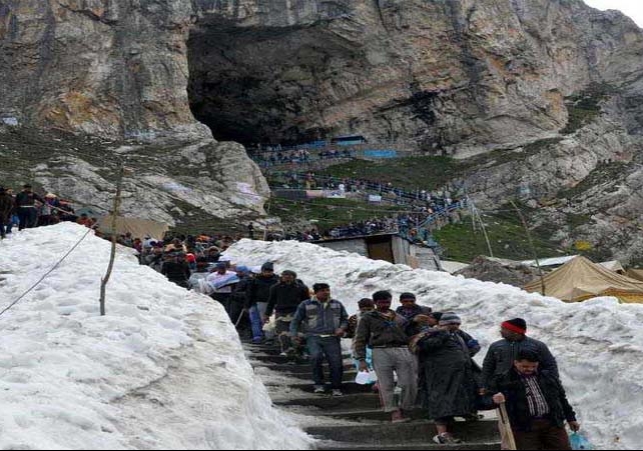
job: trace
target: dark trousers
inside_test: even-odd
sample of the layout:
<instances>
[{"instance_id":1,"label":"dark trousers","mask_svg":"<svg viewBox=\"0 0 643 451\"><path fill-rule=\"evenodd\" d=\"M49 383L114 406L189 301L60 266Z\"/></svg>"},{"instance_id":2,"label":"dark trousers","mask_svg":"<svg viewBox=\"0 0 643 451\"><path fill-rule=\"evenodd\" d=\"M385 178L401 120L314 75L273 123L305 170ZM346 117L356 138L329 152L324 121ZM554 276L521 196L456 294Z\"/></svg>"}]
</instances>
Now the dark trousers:
<instances>
[{"instance_id":1,"label":"dark trousers","mask_svg":"<svg viewBox=\"0 0 643 451\"><path fill-rule=\"evenodd\" d=\"M0 218L0 237L4 238L9 231L9 226L4 224Z\"/></svg>"},{"instance_id":2,"label":"dark trousers","mask_svg":"<svg viewBox=\"0 0 643 451\"><path fill-rule=\"evenodd\" d=\"M324 385L323 361L325 357L329 364L332 389L341 389L343 376L343 360L341 346L339 337L329 337L311 336L307 338L307 345L310 356L310 360L313 370L313 379L315 385Z\"/></svg>"},{"instance_id":3,"label":"dark trousers","mask_svg":"<svg viewBox=\"0 0 643 451\"><path fill-rule=\"evenodd\" d=\"M243 302L235 299L231 299L229 309L230 307L229 314L230 318L234 325L238 324L244 308Z\"/></svg>"},{"instance_id":4,"label":"dark trousers","mask_svg":"<svg viewBox=\"0 0 643 451\"><path fill-rule=\"evenodd\" d=\"M212 295L212 298L222 304L226 312L230 316L231 311L232 293L216 293Z\"/></svg>"},{"instance_id":5,"label":"dark trousers","mask_svg":"<svg viewBox=\"0 0 643 451\"><path fill-rule=\"evenodd\" d=\"M514 430L515 439L518 450L571 450L569 437L565 429L557 427L551 425L551 421L547 420L534 420L532 423L532 430L529 432L525 432Z\"/></svg>"},{"instance_id":6,"label":"dark trousers","mask_svg":"<svg viewBox=\"0 0 643 451\"><path fill-rule=\"evenodd\" d=\"M20 224L19 225L19 230L22 230L26 228L34 228L37 223L37 212L35 208L26 208L20 207L22 208L18 208L18 215Z\"/></svg>"},{"instance_id":7,"label":"dark trousers","mask_svg":"<svg viewBox=\"0 0 643 451\"><path fill-rule=\"evenodd\" d=\"M188 281L184 278L180 279L174 279L170 278L169 281L174 283L184 288L188 289L189 287Z\"/></svg>"}]
</instances>

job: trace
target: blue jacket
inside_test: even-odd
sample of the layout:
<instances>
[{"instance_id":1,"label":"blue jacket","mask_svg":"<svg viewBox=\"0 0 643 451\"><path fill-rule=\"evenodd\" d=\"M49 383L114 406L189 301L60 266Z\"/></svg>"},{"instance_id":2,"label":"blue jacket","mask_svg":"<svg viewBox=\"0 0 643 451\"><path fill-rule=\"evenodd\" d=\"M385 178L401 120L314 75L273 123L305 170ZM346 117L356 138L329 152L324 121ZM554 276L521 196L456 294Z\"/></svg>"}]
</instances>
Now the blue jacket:
<instances>
[{"instance_id":1,"label":"blue jacket","mask_svg":"<svg viewBox=\"0 0 643 451\"><path fill-rule=\"evenodd\" d=\"M348 315L345 308L339 301L331 300L326 303L322 303L313 297L312 299L302 302L299 306L290 327L290 331L293 336L299 332L301 323L305 323L305 327L304 331L306 336L325 335L335 335L336 330L340 328L346 330L348 326Z\"/></svg>"}]
</instances>

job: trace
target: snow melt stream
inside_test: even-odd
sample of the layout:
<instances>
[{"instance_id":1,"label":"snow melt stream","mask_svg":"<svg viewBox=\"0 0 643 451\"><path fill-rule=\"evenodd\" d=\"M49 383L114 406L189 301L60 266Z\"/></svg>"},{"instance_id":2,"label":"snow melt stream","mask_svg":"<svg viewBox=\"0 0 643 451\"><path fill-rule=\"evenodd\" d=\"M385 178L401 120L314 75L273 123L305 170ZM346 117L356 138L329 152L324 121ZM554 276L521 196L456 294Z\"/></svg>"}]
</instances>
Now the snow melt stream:
<instances>
[{"instance_id":1,"label":"snow melt stream","mask_svg":"<svg viewBox=\"0 0 643 451\"><path fill-rule=\"evenodd\" d=\"M0 319L0 449L301 449L310 447L311 440L286 416L272 407L267 391L246 360L235 330L222 308L208 297L191 293L167 281L165 277L138 263L126 249L120 249L108 291L106 318L99 317L99 286L108 262L110 243L90 235L46 280ZM54 226L24 231L0 243L0 309L4 308L40 278L86 233L87 229L73 224L65 223Z\"/></svg>"},{"instance_id":2,"label":"snow melt stream","mask_svg":"<svg viewBox=\"0 0 643 451\"><path fill-rule=\"evenodd\" d=\"M546 342L558 360L564 384L584 430L596 446L603 449L639 449L643 443L643 381L640 374L643 369L643 305L619 305L615 298L600 298L577 304L567 304L555 299L527 293L515 287L456 277L444 273L412 269L405 266L370 260L355 254L334 251L310 244L292 242L272 243L244 240L226 252L236 262L251 265L259 265L267 261L275 261L277 271L292 269L310 286L315 282L331 283L334 297L343 302L351 313L356 311L358 300L378 290L390 289L396 297L407 290L416 293L421 304L433 307L435 311L454 311L463 317L463 328L481 341L483 348L477 359L481 363L489 345L499 338L499 324L504 320L519 317L525 318L529 325L529 335Z\"/></svg>"}]
</instances>

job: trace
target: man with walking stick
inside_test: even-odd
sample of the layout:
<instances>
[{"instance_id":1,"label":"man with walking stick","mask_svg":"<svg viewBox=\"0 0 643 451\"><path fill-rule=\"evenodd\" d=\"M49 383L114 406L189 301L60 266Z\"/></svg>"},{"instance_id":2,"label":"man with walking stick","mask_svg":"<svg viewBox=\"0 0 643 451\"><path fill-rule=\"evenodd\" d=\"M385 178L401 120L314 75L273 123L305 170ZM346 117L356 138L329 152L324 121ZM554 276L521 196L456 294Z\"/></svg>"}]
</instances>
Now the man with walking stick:
<instances>
[{"instance_id":1,"label":"man with walking stick","mask_svg":"<svg viewBox=\"0 0 643 451\"><path fill-rule=\"evenodd\" d=\"M568 401L565 391L557 375L549 370L539 370L541 357L533 351L521 351L514 361L514 365L507 373L497 376L489 387L491 393L495 393L491 398L492 402L499 407L505 449L530 450L571 450L569 437L565 429L566 421L573 432L580 431L580 425L577 421L575 413Z\"/></svg>"}]
</instances>

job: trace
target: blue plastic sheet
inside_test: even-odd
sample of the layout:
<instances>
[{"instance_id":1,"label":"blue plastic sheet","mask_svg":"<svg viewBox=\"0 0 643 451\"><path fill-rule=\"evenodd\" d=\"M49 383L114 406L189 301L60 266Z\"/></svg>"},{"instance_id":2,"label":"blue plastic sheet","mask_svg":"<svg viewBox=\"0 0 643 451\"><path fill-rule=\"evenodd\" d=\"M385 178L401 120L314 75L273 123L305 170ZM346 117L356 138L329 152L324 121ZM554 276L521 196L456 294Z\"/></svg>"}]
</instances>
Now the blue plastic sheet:
<instances>
[{"instance_id":1,"label":"blue plastic sheet","mask_svg":"<svg viewBox=\"0 0 643 451\"><path fill-rule=\"evenodd\" d=\"M583 434L577 433L572 433L570 437L571 446L573 450L593 450L593 447L589 441Z\"/></svg>"}]
</instances>

